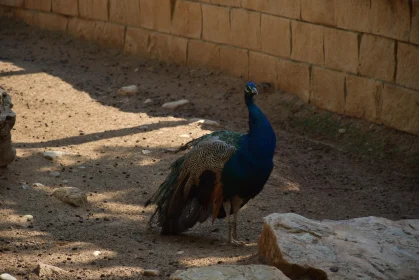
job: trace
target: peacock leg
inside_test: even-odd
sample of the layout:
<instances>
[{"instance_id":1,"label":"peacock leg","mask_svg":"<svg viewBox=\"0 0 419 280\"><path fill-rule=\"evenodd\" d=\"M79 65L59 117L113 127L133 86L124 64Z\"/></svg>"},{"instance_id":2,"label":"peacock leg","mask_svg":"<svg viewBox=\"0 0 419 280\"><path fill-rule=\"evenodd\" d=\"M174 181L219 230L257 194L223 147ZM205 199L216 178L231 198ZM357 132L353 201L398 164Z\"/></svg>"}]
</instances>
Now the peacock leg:
<instances>
[{"instance_id":1,"label":"peacock leg","mask_svg":"<svg viewBox=\"0 0 419 280\"><path fill-rule=\"evenodd\" d=\"M231 231L231 227L230 216L231 206L230 201L225 201L227 202L223 202L223 207L226 213L226 220L228 224L228 243L230 243L232 242L231 237L232 236Z\"/></svg>"},{"instance_id":2,"label":"peacock leg","mask_svg":"<svg viewBox=\"0 0 419 280\"><path fill-rule=\"evenodd\" d=\"M237 197L233 197L232 201L232 205L234 218L232 232L232 243L234 243L236 245L244 245L245 243L237 240L237 229L238 217L238 213L241 207L243 200L240 198L236 196Z\"/></svg>"}]
</instances>

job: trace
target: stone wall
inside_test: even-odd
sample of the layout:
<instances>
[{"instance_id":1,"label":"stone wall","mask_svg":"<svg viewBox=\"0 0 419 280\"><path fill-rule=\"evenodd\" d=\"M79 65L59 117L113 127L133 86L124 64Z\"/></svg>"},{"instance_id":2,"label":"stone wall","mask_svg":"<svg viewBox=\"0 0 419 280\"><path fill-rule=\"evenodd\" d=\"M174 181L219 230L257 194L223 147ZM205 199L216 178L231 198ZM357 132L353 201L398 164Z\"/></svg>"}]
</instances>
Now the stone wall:
<instances>
[{"instance_id":1,"label":"stone wall","mask_svg":"<svg viewBox=\"0 0 419 280\"><path fill-rule=\"evenodd\" d=\"M419 0L181 0L0 0L1 10L33 25L52 30L66 32L76 37L90 40L121 49L128 53L188 65L218 68L228 73L258 82L271 82L279 88L292 93L320 108L348 116L365 119L411 133L419 135Z\"/></svg>"}]
</instances>

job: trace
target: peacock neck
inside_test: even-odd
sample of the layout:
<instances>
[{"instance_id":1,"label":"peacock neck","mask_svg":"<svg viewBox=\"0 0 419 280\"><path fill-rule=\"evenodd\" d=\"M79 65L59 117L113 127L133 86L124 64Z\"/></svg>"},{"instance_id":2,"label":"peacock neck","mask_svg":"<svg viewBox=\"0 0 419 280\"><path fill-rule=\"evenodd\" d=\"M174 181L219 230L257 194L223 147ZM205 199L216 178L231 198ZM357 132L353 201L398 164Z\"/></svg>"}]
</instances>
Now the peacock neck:
<instances>
[{"instance_id":1,"label":"peacock neck","mask_svg":"<svg viewBox=\"0 0 419 280\"><path fill-rule=\"evenodd\" d=\"M247 136L248 146L249 150L254 156L263 158L272 157L275 149L276 143L276 137L272 127L265 115L259 107L253 102L253 97L245 97L246 104L248 108L249 114L249 132Z\"/></svg>"}]
</instances>

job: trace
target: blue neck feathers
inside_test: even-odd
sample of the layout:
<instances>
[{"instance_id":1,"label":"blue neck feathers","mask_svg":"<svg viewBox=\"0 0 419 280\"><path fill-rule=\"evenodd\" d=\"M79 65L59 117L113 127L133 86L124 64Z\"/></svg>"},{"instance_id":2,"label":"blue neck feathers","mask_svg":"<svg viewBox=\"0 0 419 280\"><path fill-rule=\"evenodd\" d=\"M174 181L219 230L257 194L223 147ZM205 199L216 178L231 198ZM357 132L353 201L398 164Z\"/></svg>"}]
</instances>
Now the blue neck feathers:
<instances>
[{"instance_id":1,"label":"blue neck feathers","mask_svg":"<svg viewBox=\"0 0 419 280\"><path fill-rule=\"evenodd\" d=\"M273 156L276 145L276 137L272 127L268 120L262 111L253 101L253 97L246 96L245 101L248 108L249 114L249 132L246 136L247 146L251 157L259 159L267 159L271 160Z\"/></svg>"}]
</instances>

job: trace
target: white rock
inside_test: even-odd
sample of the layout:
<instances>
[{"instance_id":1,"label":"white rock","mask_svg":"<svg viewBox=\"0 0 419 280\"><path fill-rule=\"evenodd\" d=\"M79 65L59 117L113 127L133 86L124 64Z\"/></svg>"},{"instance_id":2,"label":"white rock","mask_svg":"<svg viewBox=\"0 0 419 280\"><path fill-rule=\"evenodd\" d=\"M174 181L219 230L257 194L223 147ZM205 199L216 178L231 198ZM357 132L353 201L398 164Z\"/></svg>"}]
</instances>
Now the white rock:
<instances>
[{"instance_id":1,"label":"white rock","mask_svg":"<svg viewBox=\"0 0 419 280\"><path fill-rule=\"evenodd\" d=\"M139 87L135 85L129 85L131 86L126 86L119 89L117 93L118 95L123 96L131 96L137 94L139 91Z\"/></svg>"},{"instance_id":2,"label":"white rock","mask_svg":"<svg viewBox=\"0 0 419 280\"><path fill-rule=\"evenodd\" d=\"M386 280L395 279L418 279L419 271L419 220L410 220L392 221L384 218L374 217L367 217L338 221L325 220L321 221L311 220L293 213L287 214L273 214L265 217L263 229L258 241L259 253L271 264L286 272L288 277L295 279L299 278L296 272L313 276L313 271L317 273L316 279L363 279L367 280L380 279Z\"/></svg>"},{"instance_id":3,"label":"white rock","mask_svg":"<svg viewBox=\"0 0 419 280\"><path fill-rule=\"evenodd\" d=\"M342 134L346 132L346 129L342 128L337 131Z\"/></svg>"},{"instance_id":4,"label":"white rock","mask_svg":"<svg viewBox=\"0 0 419 280\"><path fill-rule=\"evenodd\" d=\"M221 125L218 122L211 120L195 118L193 118L188 121L192 124L194 124L203 125L201 124L212 126L217 126L217 127Z\"/></svg>"},{"instance_id":5,"label":"white rock","mask_svg":"<svg viewBox=\"0 0 419 280\"><path fill-rule=\"evenodd\" d=\"M51 277L60 275L64 275L68 273L69 272L58 267L42 263L38 263L38 265L35 270L35 272L38 276L43 277Z\"/></svg>"},{"instance_id":6,"label":"white rock","mask_svg":"<svg viewBox=\"0 0 419 280\"><path fill-rule=\"evenodd\" d=\"M32 221L33 220L33 216L31 215L25 215L22 217L28 221Z\"/></svg>"},{"instance_id":7,"label":"white rock","mask_svg":"<svg viewBox=\"0 0 419 280\"><path fill-rule=\"evenodd\" d=\"M146 155L151 153L151 151L149 150L142 150L142 154Z\"/></svg>"},{"instance_id":8,"label":"white rock","mask_svg":"<svg viewBox=\"0 0 419 280\"><path fill-rule=\"evenodd\" d=\"M32 186L35 187L45 187L43 184L39 183L33 183Z\"/></svg>"},{"instance_id":9,"label":"white rock","mask_svg":"<svg viewBox=\"0 0 419 280\"><path fill-rule=\"evenodd\" d=\"M256 280L291 280L284 275L281 271L276 268L271 266L261 265L217 265L215 266L191 268L183 271L178 270L170 276L170 280L193 280L197 279L206 280L245 280L249 279Z\"/></svg>"},{"instance_id":10,"label":"white rock","mask_svg":"<svg viewBox=\"0 0 419 280\"><path fill-rule=\"evenodd\" d=\"M4 273L0 275L0 279L3 280L17 280L17 278L16 278L11 275L7 273Z\"/></svg>"},{"instance_id":11,"label":"white rock","mask_svg":"<svg viewBox=\"0 0 419 280\"><path fill-rule=\"evenodd\" d=\"M43 153L44 158L51 160L53 160L66 154L65 152L59 151L47 151Z\"/></svg>"},{"instance_id":12,"label":"white rock","mask_svg":"<svg viewBox=\"0 0 419 280\"><path fill-rule=\"evenodd\" d=\"M192 137L188 134L183 134L179 136L182 138L190 138Z\"/></svg>"},{"instance_id":13,"label":"white rock","mask_svg":"<svg viewBox=\"0 0 419 280\"><path fill-rule=\"evenodd\" d=\"M184 251L179 251L175 253L178 255L180 255L184 253Z\"/></svg>"},{"instance_id":14,"label":"white rock","mask_svg":"<svg viewBox=\"0 0 419 280\"><path fill-rule=\"evenodd\" d=\"M78 166L79 169L86 169L88 167L84 166Z\"/></svg>"},{"instance_id":15,"label":"white rock","mask_svg":"<svg viewBox=\"0 0 419 280\"><path fill-rule=\"evenodd\" d=\"M155 270L147 269L148 270L144 270L143 273L144 276L159 276L160 273L159 270Z\"/></svg>"},{"instance_id":16,"label":"white rock","mask_svg":"<svg viewBox=\"0 0 419 280\"><path fill-rule=\"evenodd\" d=\"M144 103L144 104L148 104L153 102L153 100L149 98L145 100Z\"/></svg>"},{"instance_id":17,"label":"white rock","mask_svg":"<svg viewBox=\"0 0 419 280\"><path fill-rule=\"evenodd\" d=\"M165 151L173 153L175 153L179 151L179 149L175 148L169 148L165 149Z\"/></svg>"},{"instance_id":18,"label":"white rock","mask_svg":"<svg viewBox=\"0 0 419 280\"><path fill-rule=\"evenodd\" d=\"M78 207L87 204L87 197L86 193L75 187L62 187L57 189L53 192L53 196L64 202Z\"/></svg>"},{"instance_id":19,"label":"white rock","mask_svg":"<svg viewBox=\"0 0 419 280\"><path fill-rule=\"evenodd\" d=\"M150 126L144 125L143 125L139 127L140 129L147 130L149 127Z\"/></svg>"},{"instance_id":20,"label":"white rock","mask_svg":"<svg viewBox=\"0 0 419 280\"><path fill-rule=\"evenodd\" d=\"M30 188L30 186L26 184L24 184L20 187L25 190L26 190Z\"/></svg>"},{"instance_id":21,"label":"white rock","mask_svg":"<svg viewBox=\"0 0 419 280\"><path fill-rule=\"evenodd\" d=\"M189 103L189 100L183 99L181 100L180 100L172 102L165 103L161 106L164 108L171 109L175 109L179 107Z\"/></svg>"},{"instance_id":22,"label":"white rock","mask_svg":"<svg viewBox=\"0 0 419 280\"><path fill-rule=\"evenodd\" d=\"M49 175L53 177L59 177L61 175L60 172L55 172L57 171L53 172L50 172Z\"/></svg>"},{"instance_id":23,"label":"white rock","mask_svg":"<svg viewBox=\"0 0 419 280\"><path fill-rule=\"evenodd\" d=\"M93 255L97 257L98 256L101 254L101 251L95 251L94 250Z\"/></svg>"},{"instance_id":24,"label":"white rock","mask_svg":"<svg viewBox=\"0 0 419 280\"><path fill-rule=\"evenodd\" d=\"M69 182L69 180L62 180L62 181L64 184L68 184Z\"/></svg>"}]
</instances>

